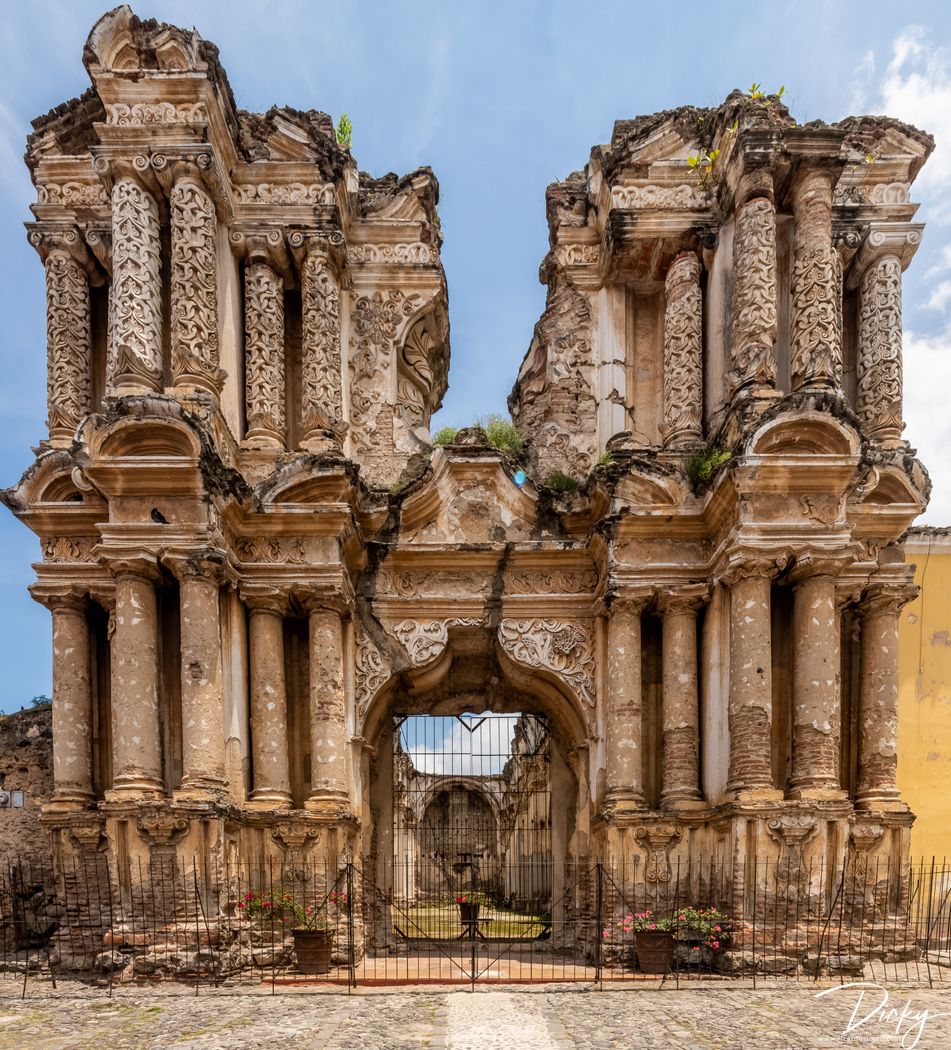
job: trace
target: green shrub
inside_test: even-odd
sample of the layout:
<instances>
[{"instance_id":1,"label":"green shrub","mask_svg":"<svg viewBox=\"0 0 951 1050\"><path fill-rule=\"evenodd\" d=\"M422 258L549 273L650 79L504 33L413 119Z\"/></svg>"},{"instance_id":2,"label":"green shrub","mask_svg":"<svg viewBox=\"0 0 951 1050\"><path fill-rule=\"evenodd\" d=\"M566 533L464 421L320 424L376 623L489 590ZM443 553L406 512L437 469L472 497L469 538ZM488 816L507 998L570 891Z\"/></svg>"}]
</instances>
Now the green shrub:
<instances>
[{"instance_id":1,"label":"green shrub","mask_svg":"<svg viewBox=\"0 0 951 1050\"><path fill-rule=\"evenodd\" d=\"M695 485L709 480L718 467L732 458L732 452L719 448L711 448L695 454L687 463L687 472L690 479Z\"/></svg>"},{"instance_id":2,"label":"green shrub","mask_svg":"<svg viewBox=\"0 0 951 1050\"><path fill-rule=\"evenodd\" d=\"M596 465L599 466L608 465L614 462L614 454L610 451L605 451L598 457Z\"/></svg>"},{"instance_id":3,"label":"green shrub","mask_svg":"<svg viewBox=\"0 0 951 1050\"><path fill-rule=\"evenodd\" d=\"M480 420L476 423L484 429L489 446L512 456L517 456L522 450L524 443L519 431L510 419L497 414L492 414L484 421Z\"/></svg>"},{"instance_id":4,"label":"green shrub","mask_svg":"<svg viewBox=\"0 0 951 1050\"><path fill-rule=\"evenodd\" d=\"M337 123L335 131L337 143L343 148L349 150L352 144L352 134L353 126L346 113L342 113Z\"/></svg>"},{"instance_id":5,"label":"green shrub","mask_svg":"<svg viewBox=\"0 0 951 1050\"><path fill-rule=\"evenodd\" d=\"M438 429L432 439L433 446L446 446L454 443L458 432L458 428L450 426L445 426Z\"/></svg>"},{"instance_id":6,"label":"green shrub","mask_svg":"<svg viewBox=\"0 0 951 1050\"><path fill-rule=\"evenodd\" d=\"M573 478L559 471L554 471L547 479L545 483L548 488L554 492L561 494L577 492L581 486L580 482Z\"/></svg>"}]
</instances>

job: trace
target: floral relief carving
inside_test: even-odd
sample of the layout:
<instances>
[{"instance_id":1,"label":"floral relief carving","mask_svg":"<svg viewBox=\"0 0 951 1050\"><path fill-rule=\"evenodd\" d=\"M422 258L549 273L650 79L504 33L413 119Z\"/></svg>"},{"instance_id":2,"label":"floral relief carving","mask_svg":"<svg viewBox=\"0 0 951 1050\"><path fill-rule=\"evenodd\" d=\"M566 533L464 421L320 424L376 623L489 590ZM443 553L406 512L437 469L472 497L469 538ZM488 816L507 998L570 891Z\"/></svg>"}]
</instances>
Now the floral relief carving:
<instances>
[{"instance_id":1,"label":"floral relief carving","mask_svg":"<svg viewBox=\"0 0 951 1050\"><path fill-rule=\"evenodd\" d=\"M190 178L176 181L170 195L171 217L171 349L173 376L176 382L185 381L216 391L224 378L218 365L219 353L217 322L217 282L216 217L214 203L204 188Z\"/></svg>"},{"instance_id":2,"label":"floral relief carving","mask_svg":"<svg viewBox=\"0 0 951 1050\"><path fill-rule=\"evenodd\" d=\"M266 183L235 186L236 199L241 203L258 203L292 205L297 204L310 205L334 203L334 190L331 184L307 184L296 182L295 183L277 184Z\"/></svg>"},{"instance_id":3,"label":"floral relief carving","mask_svg":"<svg viewBox=\"0 0 951 1050\"><path fill-rule=\"evenodd\" d=\"M755 198L742 206L737 215L733 249L734 284L731 314L732 354L731 386L735 390L752 383L773 385L777 371L772 349L777 337L777 295L775 214L772 202L765 198Z\"/></svg>"},{"instance_id":4,"label":"floral relief carving","mask_svg":"<svg viewBox=\"0 0 951 1050\"><path fill-rule=\"evenodd\" d=\"M670 824L662 824L636 827L634 834L635 838L647 851L647 866L644 877L646 882L670 882L672 872L669 855L671 850L682 838L682 829Z\"/></svg>"},{"instance_id":5,"label":"floral relief carving","mask_svg":"<svg viewBox=\"0 0 951 1050\"><path fill-rule=\"evenodd\" d=\"M862 280L859 325L858 395L857 400L858 413L873 437L898 439L904 426L902 419L902 318L901 263L896 257L886 255L870 265Z\"/></svg>"},{"instance_id":6,"label":"floral relief carving","mask_svg":"<svg viewBox=\"0 0 951 1050\"><path fill-rule=\"evenodd\" d=\"M302 277L303 315L303 354L302 375L303 429L305 438L323 433L341 436L342 425L340 326L339 313L340 309L338 284L327 257L320 251L310 251L305 260Z\"/></svg>"},{"instance_id":7,"label":"floral relief carving","mask_svg":"<svg viewBox=\"0 0 951 1050\"><path fill-rule=\"evenodd\" d=\"M245 317L247 438L265 437L283 445L286 413L284 357L284 307L283 284L279 275L267 264L253 261L245 269Z\"/></svg>"},{"instance_id":8,"label":"floral relief carving","mask_svg":"<svg viewBox=\"0 0 951 1050\"><path fill-rule=\"evenodd\" d=\"M104 206L109 204L109 197L101 183L91 184L73 181L60 184L48 183L39 185L37 189L37 203L41 205L57 205L79 207L89 207Z\"/></svg>"},{"instance_id":9,"label":"floral relief carving","mask_svg":"<svg viewBox=\"0 0 951 1050\"><path fill-rule=\"evenodd\" d=\"M54 248L46 258L48 398L48 423L51 436L71 437L82 417L90 411L92 397L90 312L89 289L86 275L80 264L61 248Z\"/></svg>"},{"instance_id":10,"label":"floral relief carving","mask_svg":"<svg viewBox=\"0 0 951 1050\"><path fill-rule=\"evenodd\" d=\"M778 894L786 894L790 899L803 898L808 892L808 887L803 880L804 856L806 844L819 832L818 821L812 816L785 816L771 819L767 821L768 832L781 847L780 858L775 867L775 876Z\"/></svg>"},{"instance_id":11,"label":"floral relief carving","mask_svg":"<svg viewBox=\"0 0 951 1050\"><path fill-rule=\"evenodd\" d=\"M43 558L48 561L85 562L91 562L95 560L92 551L95 541L82 537L59 536L46 538L43 543Z\"/></svg>"},{"instance_id":12,"label":"floral relief carving","mask_svg":"<svg viewBox=\"0 0 951 1050\"><path fill-rule=\"evenodd\" d=\"M556 253L556 261L564 266L596 264L600 258L600 246L596 244L592 245L571 244L560 247Z\"/></svg>"},{"instance_id":13,"label":"floral relief carving","mask_svg":"<svg viewBox=\"0 0 951 1050\"><path fill-rule=\"evenodd\" d=\"M352 262L361 264L374 263L409 264L430 264L433 260L433 253L427 245L420 243L408 243L406 244L354 244L348 250L348 256Z\"/></svg>"},{"instance_id":14,"label":"floral relief carving","mask_svg":"<svg viewBox=\"0 0 951 1050\"><path fill-rule=\"evenodd\" d=\"M136 822L141 835L154 850L163 851L171 851L177 843L183 839L190 829L190 822L187 818L178 816L165 810L155 809L144 812Z\"/></svg>"},{"instance_id":15,"label":"floral relief carving","mask_svg":"<svg viewBox=\"0 0 951 1050\"><path fill-rule=\"evenodd\" d=\"M299 538L280 539L269 537L240 538L236 543L236 550L240 558L245 561L275 564L304 564L305 556L303 540Z\"/></svg>"},{"instance_id":16,"label":"floral relief carving","mask_svg":"<svg viewBox=\"0 0 951 1050\"><path fill-rule=\"evenodd\" d=\"M206 108L203 102L175 104L166 101L157 103L111 104L106 106L107 124L120 126L150 124L180 124L202 122L208 119Z\"/></svg>"},{"instance_id":17,"label":"floral relief carving","mask_svg":"<svg viewBox=\"0 0 951 1050\"><path fill-rule=\"evenodd\" d=\"M365 714L373 698L389 677L389 671L379 650L364 628L357 622L355 630L355 696L358 712L361 717Z\"/></svg>"},{"instance_id":18,"label":"floral relief carving","mask_svg":"<svg viewBox=\"0 0 951 1050\"><path fill-rule=\"evenodd\" d=\"M439 349L434 338L429 319L423 318L411 327L397 358L397 400L400 414L407 426L412 429L424 426L429 418L432 393L437 375Z\"/></svg>"},{"instance_id":19,"label":"floral relief carving","mask_svg":"<svg viewBox=\"0 0 951 1050\"><path fill-rule=\"evenodd\" d=\"M114 184L112 198L113 279L109 302L109 325L110 333L106 384L112 394L120 384L131 384L157 390L162 383L161 253L158 208L152 195L131 178L121 178Z\"/></svg>"},{"instance_id":20,"label":"floral relief carving","mask_svg":"<svg viewBox=\"0 0 951 1050\"><path fill-rule=\"evenodd\" d=\"M841 317L841 292L842 270L838 252L829 244L796 255L793 271L792 381L795 388L806 386L841 386L842 378Z\"/></svg>"},{"instance_id":21,"label":"floral relief carving","mask_svg":"<svg viewBox=\"0 0 951 1050\"><path fill-rule=\"evenodd\" d=\"M668 446L702 440L702 301L700 285L700 259L692 253L678 257L671 266L666 281L666 301L664 335L664 436Z\"/></svg>"},{"instance_id":22,"label":"floral relief carving","mask_svg":"<svg viewBox=\"0 0 951 1050\"><path fill-rule=\"evenodd\" d=\"M615 186L611 190L612 205L616 207L637 209L646 208L662 208L700 210L708 206L707 194L698 186L687 183L674 186L643 185L637 186Z\"/></svg>"},{"instance_id":23,"label":"floral relief carving","mask_svg":"<svg viewBox=\"0 0 951 1050\"><path fill-rule=\"evenodd\" d=\"M389 572L384 570L377 578L377 594L395 594L401 597L419 597L425 595L454 595L477 596L487 594L491 585L486 579L468 572L446 571L436 571L419 573L410 571Z\"/></svg>"},{"instance_id":24,"label":"floral relief carving","mask_svg":"<svg viewBox=\"0 0 951 1050\"><path fill-rule=\"evenodd\" d=\"M483 622L481 618L454 618L424 622L406 619L388 629L397 638L407 651L414 666L421 666L431 661L440 655L448 642L448 627L453 626L479 626Z\"/></svg>"},{"instance_id":25,"label":"floral relief carving","mask_svg":"<svg viewBox=\"0 0 951 1050\"><path fill-rule=\"evenodd\" d=\"M589 592L596 588L598 580L597 571L592 570L530 570L510 573L506 580L506 591L513 593L530 594L569 594Z\"/></svg>"},{"instance_id":26,"label":"floral relief carving","mask_svg":"<svg viewBox=\"0 0 951 1050\"><path fill-rule=\"evenodd\" d=\"M581 620L559 620L544 618L504 618L498 628L499 640L505 652L518 663L533 669L544 669L552 672L570 686L585 704L593 706L595 702L594 678L595 664L590 624Z\"/></svg>"}]
</instances>

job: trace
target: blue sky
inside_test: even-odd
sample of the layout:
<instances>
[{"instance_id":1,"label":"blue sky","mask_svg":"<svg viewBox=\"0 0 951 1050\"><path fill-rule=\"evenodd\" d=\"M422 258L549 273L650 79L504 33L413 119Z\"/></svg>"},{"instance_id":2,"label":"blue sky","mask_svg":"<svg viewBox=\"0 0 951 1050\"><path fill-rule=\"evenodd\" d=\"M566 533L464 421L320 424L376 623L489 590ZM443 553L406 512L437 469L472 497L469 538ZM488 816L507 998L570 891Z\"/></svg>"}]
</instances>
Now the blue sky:
<instances>
[{"instance_id":1,"label":"blue sky","mask_svg":"<svg viewBox=\"0 0 951 1050\"><path fill-rule=\"evenodd\" d=\"M218 45L239 105L257 111L276 103L349 114L354 126L354 152L362 168L378 175L430 163L439 178L452 330L450 388L435 425L462 423L503 407L545 297L536 272L548 244L543 198L547 183L583 166L593 144L608 141L614 120L687 103L716 104L734 87L783 85L795 118L836 120L850 112L889 112L935 133L939 144L914 193L930 229L905 281L907 435L931 471L937 487L926 521L951 524L951 414L947 406L951 385L951 179L951 7L941 2L739 3L589 3L566 2L340 3L243 0L184 2L145 1L132 5L139 15L192 26ZM42 267L22 231L34 193L21 158L30 120L86 88L81 52L88 30L106 7L82 0L5 3L0 51L0 280L0 352L5 380L0 393L0 484L13 484L29 462L45 418L45 341ZM25 593L40 548L28 531L5 512L0 514L0 710L13 710L49 689L49 614Z\"/></svg>"}]
</instances>

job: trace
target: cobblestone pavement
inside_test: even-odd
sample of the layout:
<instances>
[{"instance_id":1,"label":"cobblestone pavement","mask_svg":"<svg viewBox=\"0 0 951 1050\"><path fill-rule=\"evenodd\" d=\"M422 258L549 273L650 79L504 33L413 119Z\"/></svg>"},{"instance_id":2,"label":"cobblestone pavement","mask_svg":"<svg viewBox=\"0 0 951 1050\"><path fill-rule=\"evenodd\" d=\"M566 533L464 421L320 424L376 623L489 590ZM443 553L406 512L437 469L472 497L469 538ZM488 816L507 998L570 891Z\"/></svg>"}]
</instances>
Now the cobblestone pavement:
<instances>
[{"instance_id":1,"label":"cobblestone pavement","mask_svg":"<svg viewBox=\"0 0 951 1050\"><path fill-rule=\"evenodd\" d=\"M372 991L352 995L290 991L271 996L267 987L194 992L185 988L118 989L110 1001L101 990L32 988L21 1002L14 982L4 982L0 990L0 1050L167 1050L236 1050L246 1048L389 1050L424 1047L436 1050L468 1050L602 1048L782 1048L788 1050L864 1045L944 1050L951 1045L951 990L889 986L887 1003L881 987L833 989L816 998L817 988L807 987L658 990L590 991L574 987L568 990Z\"/></svg>"}]
</instances>

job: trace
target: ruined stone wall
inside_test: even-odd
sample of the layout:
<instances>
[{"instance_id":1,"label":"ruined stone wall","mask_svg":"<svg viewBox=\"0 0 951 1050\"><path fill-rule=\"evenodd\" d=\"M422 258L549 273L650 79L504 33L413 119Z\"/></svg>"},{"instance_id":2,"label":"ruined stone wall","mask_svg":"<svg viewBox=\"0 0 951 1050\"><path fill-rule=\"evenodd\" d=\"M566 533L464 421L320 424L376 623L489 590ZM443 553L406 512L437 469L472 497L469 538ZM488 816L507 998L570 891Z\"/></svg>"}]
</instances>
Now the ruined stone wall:
<instances>
[{"instance_id":1,"label":"ruined stone wall","mask_svg":"<svg viewBox=\"0 0 951 1050\"><path fill-rule=\"evenodd\" d=\"M23 790L24 802L23 809L0 808L0 870L5 870L10 862L24 858L49 866L52 857L49 833L40 822L41 808L51 798L53 787L52 764L52 706L45 706L0 716L0 791Z\"/></svg>"}]
</instances>

